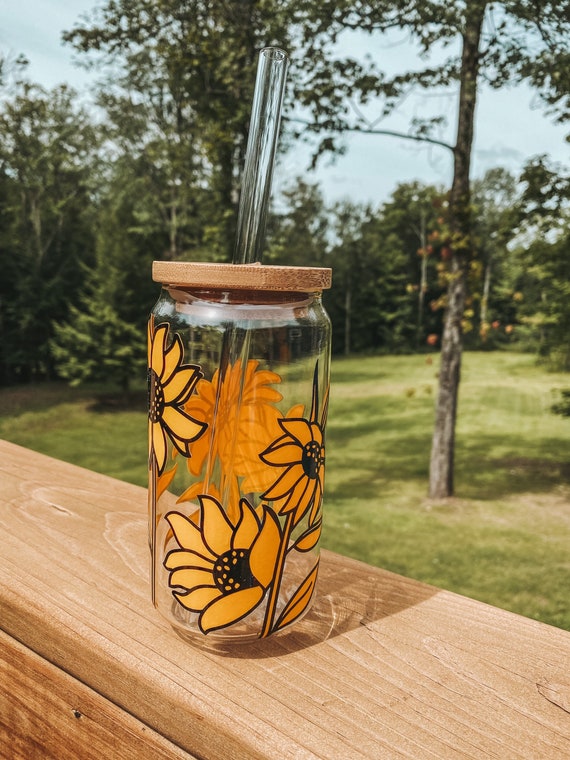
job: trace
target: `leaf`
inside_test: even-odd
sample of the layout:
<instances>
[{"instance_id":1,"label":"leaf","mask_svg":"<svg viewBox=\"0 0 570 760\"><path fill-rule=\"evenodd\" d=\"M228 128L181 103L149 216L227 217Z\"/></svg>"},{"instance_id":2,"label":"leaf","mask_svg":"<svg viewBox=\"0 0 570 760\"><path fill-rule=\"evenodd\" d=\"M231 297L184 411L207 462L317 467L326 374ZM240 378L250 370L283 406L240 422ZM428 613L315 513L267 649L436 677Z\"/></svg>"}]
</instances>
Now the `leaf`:
<instances>
[{"instance_id":1,"label":"leaf","mask_svg":"<svg viewBox=\"0 0 570 760\"><path fill-rule=\"evenodd\" d=\"M320 520L314 526L299 537L293 546L294 549L301 552L307 552L313 549L318 543L321 533L322 524Z\"/></svg>"},{"instance_id":2,"label":"leaf","mask_svg":"<svg viewBox=\"0 0 570 760\"><path fill-rule=\"evenodd\" d=\"M314 567L298 588L285 607L272 631L276 631L290 624L304 613L308 606L313 594L317 578L319 562L317 562Z\"/></svg>"},{"instance_id":3,"label":"leaf","mask_svg":"<svg viewBox=\"0 0 570 760\"><path fill-rule=\"evenodd\" d=\"M166 491L173 479L175 475L177 468L177 462L171 469L166 471L158 478L157 482L157 486L156 499L158 500L162 494Z\"/></svg>"}]
</instances>

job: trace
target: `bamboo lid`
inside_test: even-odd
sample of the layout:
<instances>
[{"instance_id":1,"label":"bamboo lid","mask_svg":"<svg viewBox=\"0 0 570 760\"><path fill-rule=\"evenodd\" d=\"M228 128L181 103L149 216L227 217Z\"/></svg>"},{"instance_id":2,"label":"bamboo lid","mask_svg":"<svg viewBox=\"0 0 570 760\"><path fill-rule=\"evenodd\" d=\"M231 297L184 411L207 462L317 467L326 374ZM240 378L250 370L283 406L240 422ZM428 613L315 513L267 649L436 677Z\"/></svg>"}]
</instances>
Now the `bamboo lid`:
<instances>
[{"instance_id":1,"label":"bamboo lid","mask_svg":"<svg viewBox=\"0 0 570 760\"><path fill-rule=\"evenodd\" d=\"M332 270L328 268L281 266L264 265L259 263L247 264L227 264L223 263L154 261L152 271L153 280L171 286L225 289L306 292L320 291L331 287Z\"/></svg>"}]
</instances>

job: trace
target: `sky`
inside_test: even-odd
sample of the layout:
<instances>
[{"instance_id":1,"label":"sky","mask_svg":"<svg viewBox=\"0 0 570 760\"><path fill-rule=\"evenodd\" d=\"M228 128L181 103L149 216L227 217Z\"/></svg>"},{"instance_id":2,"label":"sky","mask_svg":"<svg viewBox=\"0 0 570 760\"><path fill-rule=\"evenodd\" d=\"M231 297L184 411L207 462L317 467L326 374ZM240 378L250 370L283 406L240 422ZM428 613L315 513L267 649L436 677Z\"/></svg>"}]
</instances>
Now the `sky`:
<instances>
[{"instance_id":1,"label":"sky","mask_svg":"<svg viewBox=\"0 0 570 760\"><path fill-rule=\"evenodd\" d=\"M344 199L376 205L388 199L398 183L416 180L446 186L450 184L452 167L450 151L391 137L353 134L345 139L346 153L341 157L324 159L315 172L308 172L310 147L300 144L282 158L274 173L275 190L293 184L297 176L320 183L328 202ZM564 138L568 130L554 124L545 114L535 94L524 85L515 88L481 92L478 103L472 170L473 177L481 177L488 168L502 166L516 174L529 157L547 152L557 162L568 164L570 157L570 147ZM82 15L98 4L96 0L0 0L0 52L13 58L22 53L30 60L29 79L49 88L65 81L83 93L88 93L96 75L77 66L77 57L71 47L61 43L61 31L71 29ZM390 119L378 126L407 132L410 118L428 113L449 115L449 125L441 136L449 142L453 141L455 125L454 100L451 96L435 92L407 99ZM409 66L412 54L405 39L392 38L389 42L377 41L371 51L381 67L394 71ZM370 117L375 118L374 106L370 106Z\"/></svg>"}]
</instances>

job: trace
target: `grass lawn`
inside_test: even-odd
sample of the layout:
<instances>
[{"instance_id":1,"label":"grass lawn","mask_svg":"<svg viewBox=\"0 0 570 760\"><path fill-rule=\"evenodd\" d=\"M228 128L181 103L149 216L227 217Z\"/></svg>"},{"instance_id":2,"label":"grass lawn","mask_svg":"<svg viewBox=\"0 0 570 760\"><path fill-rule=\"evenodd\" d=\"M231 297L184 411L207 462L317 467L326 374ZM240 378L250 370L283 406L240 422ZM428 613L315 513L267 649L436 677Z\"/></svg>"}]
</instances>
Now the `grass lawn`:
<instances>
[{"instance_id":1,"label":"grass lawn","mask_svg":"<svg viewBox=\"0 0 570 760\"><path fill-rule=\"evenodd\" d=\"M534 356L511 353L467 353L464 358L456 446L456 497L432 502L426 495L438 356L431 360L424 355L401 357L363 357L334 360L327 440L327 472L323 545L336 551L570 630L570 419L550 414L554 389L570 386L569 375L547 373L535 365ZM143 391L132 396L127 403L112 403L113 397L91 389L69 390L61 385L0 390L0 436L25 446L140 485L146 485L146 401Z\"/></svg>"}]
</instances>

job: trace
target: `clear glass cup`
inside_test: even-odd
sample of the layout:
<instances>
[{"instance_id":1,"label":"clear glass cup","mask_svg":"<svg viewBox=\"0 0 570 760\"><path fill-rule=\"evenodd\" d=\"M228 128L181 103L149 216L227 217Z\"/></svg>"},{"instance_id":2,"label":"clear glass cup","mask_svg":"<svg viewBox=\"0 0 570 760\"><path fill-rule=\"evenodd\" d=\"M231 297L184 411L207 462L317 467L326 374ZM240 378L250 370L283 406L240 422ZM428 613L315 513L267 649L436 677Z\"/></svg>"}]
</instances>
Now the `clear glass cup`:
<instances>
[{"instance_id":1,"label":"clear glass cup","mask_svg":"<svg viewBox=\"0 0 570 760\"><path fill-rule=\"evenodd\" d=\"M328 406L330 374L330 322L322 304L321 291L330 285L330 269L180 262L154 262L153 277L163 288L149 320L149 537L152 555L151 578L153 604L182 636L213 646L258 639L280 632L302 618L311 606L318 572L325 459L324 437Z\"/></svg>"}]
</instances>

